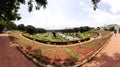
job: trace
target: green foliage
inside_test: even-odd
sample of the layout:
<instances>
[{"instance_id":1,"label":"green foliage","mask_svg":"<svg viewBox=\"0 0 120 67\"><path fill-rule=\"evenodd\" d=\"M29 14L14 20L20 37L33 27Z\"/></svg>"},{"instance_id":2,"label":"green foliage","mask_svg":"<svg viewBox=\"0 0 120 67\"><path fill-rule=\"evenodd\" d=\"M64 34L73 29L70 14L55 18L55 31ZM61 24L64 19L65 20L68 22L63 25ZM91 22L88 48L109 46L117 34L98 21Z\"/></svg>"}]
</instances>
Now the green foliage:
<instances>
[{"instance_id":1,"label":"green foliage","mask_svg":"<svg viewBox=\"0 0 120 67\"><path fill-rule=\"evenodd\" d=\"M6 22L5 26L7 30L15 30L17 27L15 23L13 22Z\"/></svg>"},{"instance_id":2,"label":"green foliage","mask_svg":"<svg viewBox=\"0 0 120 67\"><path fill-rule=\"evenodd\" d=\"M20 14L18 12L19 7L20 9L20 4L26 4L27 2L28 7L28 11L31 12L33 7L34 6L35 6L37 11L38 9L39 11L40 7L44 7L45 8L47 4L47 0L27 0L29 1L21 0L0 0L0 20L8 21L17 20L21 19ZM35 1L36 5L34 5L33 4Z\"/></svg>"},{"instance_id":3,"label":"green foliage","mask_svg":"<svg viewBox=\"0 0 120 67\"><path fill-rule=\"evenodd\" d=\"M39 33L46 33L47 31L45 29L41 28L37 28L31 25L24 26L24 24L19 24L17 27L17 29L21 31L25 31L30 34Z\"/></svg>"},{"instance_id":4,"label":"green foliage","mask_svg":"<svg viewBox=\"0 0 120 67\"><path fill-rule=\"evenodd\" d=\"M17 27L18 30L25 31L25 27L24 24L19 24Z\"/></svg>"},{"instance_id":5,"label":"green foliage","mask_svg":"<svg viewBox=\"0 0 120 67\"><path fill-rule=\"evenodd\" d=\"M44 33L31 35L27 33L22 34L27 37L36 39L37 40L45 41L52 42L66 42L68 41L62 38L58 35L55 37L57 38L53 37L52 33ZM31 37L31 36L32 36L33 37Z\"/></svg>"},{"instance_id":6,"label":"green foliage","mask_svg":"<svg viewBox=\"0 0 120 67\"><path fill-rule=\"evenodd\" d=\"M23 35L27 37L28 37L32 36L28 33L24 33Z\"/></svg>"},{"instance_id":7,"label":"green foliage","mask_svg":"<svg viewBox=\"0 0 120 67\"><path fill-rule=\"evenodd\" d=\"M0 20L8 21L17 20L21 19L19 12L18 14L18 9L20 9L20 4L26 4L27 3L29 13L30 12L31 12L33 8L33 7L37 10L41 9L39 8L41 7L46 8L47 2L47 0L26 0L28 1L22 0L0 0ZM101 1L99 0L91 0L91 2L92 2L94 6L93 7L95 11L97 7L97 3Z\"/></svg>"},{"instance_id":8,"label":"green foliage","mask_svg":"<svg viewBox=\"0 0 120 67\"><path fill-rule=\"evenodd\" d=\"M0 34L2 32L5 26L4 24L0 22Z\"/></svg>"},{"instance_id":9,"label":"green foliage","mask_svg":"<svg viewBox=\"0 0 120 67\"><path fill-rule=\"evenodd\" d=\"M35 27L30 25L27 25L25 28L27 33L32 34L36 33L35 32Z\"/></svg>"},{"instance_id":10,"label":"green foliage","mask_svg":"<svg viewBox=\"0 0 120 67\"><path fill-rule=\"evenodd\" d=\"M65 29L57 30L53 30L51 31L58 32L67 33L80 32L85 32L91 30L93 28L86 26L82 26L84 27L78 27L70 29Z\"/></svg>"},{"instance_id":11,"label":"green foliage","mask_svg":"<svg viewBox=\"0 0 120 67\"><path fill-rule=\"evenodd\" d=\"M6 22L2 20L0 22L0 31L1 33L4 29L4 31L7 30L15 30L16 28L16 24L13 22Z\"/></svg>"},{"instance_id":12,"label":"green foliage","mask_svg":"<svg viewBox=\"0 0 120 67\"><path fill-rule=\"evenodd\" d=\"M94 36L95 35L97 35L97 33L91 32L84 32L82 33L78 32L76 33L64 33L65 35L74 37L75 38L80 38L81 40L90 38Z\"/></svg>"},{"instance_id":13,"label":"green foliage","mask_svg":"<svg viewBox=\"0 0 120 67\"><path fill-rule=\"evenodd\" d=\"M56 37L56 32L52 32L53 35L56 39L57 35Z\"/></svg>"},{"instance_id":14,"label":"green foliage","mask_svg":"<svg viewBox=\"0 0 120 67\"><path fill-rule=\"evenodd\" d=\"M98 8L97 5L100 1L101 0L91 0L94 6L93 7L94 11L95 10Z\"/></svg>"},{"instance_id":15,"label":"green foliage","mask_svg":"<svg viewBox=\"0 0 120 67\"><path fill-rule=\"evenodd\" d=\"M41 28L36 28L36 31L34 32L39 33L46 33L47 31L45 29Z\"/></svg>"},{"instance_id":16,"label":"green foliage","mask_svg":"<svg viewBox=\"0 0 120 67\"><path fill-rule=\"evenodd\" d=\"M34 35L33 37L37 38L37 39L49 41L54 42L59 42L66 41L66 40L62 38L62 40L57 34L56 38L54 37L53 37L52 33L44 33L42 34Z\"/></svg>"}]
</instances>

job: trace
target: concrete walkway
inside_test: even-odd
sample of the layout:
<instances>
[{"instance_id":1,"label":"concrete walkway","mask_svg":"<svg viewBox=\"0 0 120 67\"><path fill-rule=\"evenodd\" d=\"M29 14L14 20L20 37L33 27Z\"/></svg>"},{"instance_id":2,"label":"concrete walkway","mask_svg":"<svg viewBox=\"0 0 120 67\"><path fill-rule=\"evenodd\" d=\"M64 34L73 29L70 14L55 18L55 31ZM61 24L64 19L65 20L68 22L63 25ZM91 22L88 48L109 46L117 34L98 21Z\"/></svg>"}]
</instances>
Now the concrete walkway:
<instances>
[{"instance_id":1,"label":"concrete walkway","mask_svg":"<svg viewBox=\"0 0 120 67\"><path fill-rule=\"evenodd\" d=\"M95 57L92 61L87 63L82 66L83 67L120 67L120 34L115 35L117 36L113 35L111 39L111 40L105 48Z\"/></svg>"},{"instance_id":2,"label":"concrete walkway","mask_svg":"<svg viewBox=\"0 0 120 67\"><path fill-rule=\"evenodd\" d=\"M11 43L9 38L8 35L9 34L0 34L0 67L37 67L34 63L29 60L17 49L16 48L14 45L14 44Z\"/></svg>"}]
</instances>

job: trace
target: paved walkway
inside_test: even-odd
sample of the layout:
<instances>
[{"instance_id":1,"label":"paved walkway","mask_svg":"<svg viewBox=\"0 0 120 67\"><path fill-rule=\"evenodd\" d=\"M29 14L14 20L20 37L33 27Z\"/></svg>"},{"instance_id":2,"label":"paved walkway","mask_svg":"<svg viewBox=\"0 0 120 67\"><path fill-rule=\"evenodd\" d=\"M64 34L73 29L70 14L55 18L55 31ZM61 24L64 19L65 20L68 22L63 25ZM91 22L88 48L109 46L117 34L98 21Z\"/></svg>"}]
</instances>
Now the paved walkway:
<instances>
[{"instance_id":1,"label":"paved walkway","mask_svg":"<svg viewBox=\"0 0 120 67\"><path fill-rule=\"evenodd\" d=\"M11 43L9 37L8 39L8 34L0 34L0 67L37 67L34 63L29 60L17 49L16 48L14 45L14 44Z\"/></svg>"},{"instance_id":2,"label":"paved walkway","mask_svg":"<svg viewBox=\"0 0 120 67\"><path fill-rule=\"evenodd\" d=\"M92 61L87 63L81 67L120 67L120 34L117 34L115 38L115 34L114 36L112 36L111 40L105 48L95 57Z\"/></svg>"}]
</instances>

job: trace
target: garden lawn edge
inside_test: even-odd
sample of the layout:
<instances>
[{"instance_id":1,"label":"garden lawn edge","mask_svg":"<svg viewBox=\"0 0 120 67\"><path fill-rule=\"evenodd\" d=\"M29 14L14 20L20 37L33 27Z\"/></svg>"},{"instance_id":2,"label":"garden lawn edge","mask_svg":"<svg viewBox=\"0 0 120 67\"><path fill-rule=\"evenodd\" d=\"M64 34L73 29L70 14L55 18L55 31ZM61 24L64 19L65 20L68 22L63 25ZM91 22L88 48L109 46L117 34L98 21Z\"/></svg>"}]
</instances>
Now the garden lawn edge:
<instances>
[{"instance_id":1,"label":"garden lawn edge","mask_svg":"<svg viewBox=\"0 0 120 67\"><path fill-rule=\"evenodd\" d=\"M90 61L94 58L95 58L96 55L106 46L107 46L107 45L111 39L111 37L114 35L112 35L110 38L109 40L108 38L108 41L100 48L96 51L88 58L84 60L79 64L74 65L73 67L77 67L81 66Z\"/></svg>"},{"instance_id":2,"label":"garden lawn edge","mask_svg":"<svg viewBox=\"0 0 120 67\"><path fill-rule=\"evenodd\" d=\"M39 67L46 67L50 66L51 67L55 67L53 66L48 64L48 65L43 64L39 62L36 58L34 58L28 54L26 54L28 53L21 49L21 47L14 41L12 41L13 45L14 43L15 45L20 52L23 53L24 57L25 55L26 57L27 58L37 65Z\"/></svg>"}]
</instances>

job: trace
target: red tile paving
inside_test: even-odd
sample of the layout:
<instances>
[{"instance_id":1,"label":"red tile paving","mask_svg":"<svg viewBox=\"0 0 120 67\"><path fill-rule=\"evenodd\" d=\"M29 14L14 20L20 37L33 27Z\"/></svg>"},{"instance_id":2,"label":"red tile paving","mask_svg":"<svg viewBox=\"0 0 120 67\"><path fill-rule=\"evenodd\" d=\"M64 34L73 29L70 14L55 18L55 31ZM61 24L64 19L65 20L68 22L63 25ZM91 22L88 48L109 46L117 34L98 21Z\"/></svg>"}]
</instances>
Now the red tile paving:
<instances>
[{"instance_id":1,"label":"red tile paving","mask_svg":"<svg viewBox=\"0 0 120 67\"><path fill-rule=\"evenodd\" d=\"M117 36L113 35L111 39L111 40L103 50L99 53L98 52L98 56L97 54L96 56L92 61L87 63L82 66L83 67L120 67L120 34L115 35Z\"/></svg>"},{"instance_id":2,"label":"red tile paving","mask_svg":"<svg viewBox=\"0 0 120 67\"><path fill-rule=\"evenodd\" d=\"M25 57L14 45L14 44L11 43L9 38L8 35L9 34L0 34L0 67L37 67L34 63Z\"/></svg>"}]
</instances>

